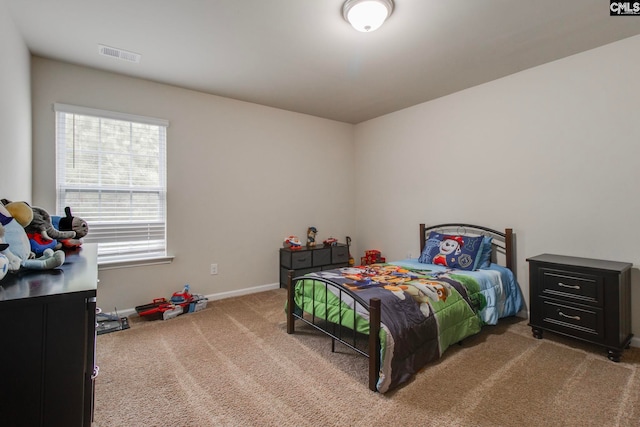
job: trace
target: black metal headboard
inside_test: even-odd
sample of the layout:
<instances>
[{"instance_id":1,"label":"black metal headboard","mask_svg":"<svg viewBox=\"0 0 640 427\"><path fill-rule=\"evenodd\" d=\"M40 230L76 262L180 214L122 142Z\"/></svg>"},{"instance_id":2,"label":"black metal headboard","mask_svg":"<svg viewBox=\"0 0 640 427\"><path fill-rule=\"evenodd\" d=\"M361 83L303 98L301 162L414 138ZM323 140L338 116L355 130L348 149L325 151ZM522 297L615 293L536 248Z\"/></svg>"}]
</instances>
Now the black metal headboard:
<instances>
[{"instance_id":1,"label":"black metal headboard","mask_svg":"<svg viewBox=\"0 0 640 427\"><path fill-rule=\"evenodd\" d=\"M428 236L431 231L436 231L440 233L447 234L474 236L486 236L493 237L492 244L492 261L497 263L497 254L504 254L505 266L515 273L514 269L515 265L514 240L513 232L511 228L506 228L504 232L499 231L486 227L477 225L461 223L447 223L427 227L425 224L420 224L420 254L423 250Z\"/></svg>"}]
</instances>

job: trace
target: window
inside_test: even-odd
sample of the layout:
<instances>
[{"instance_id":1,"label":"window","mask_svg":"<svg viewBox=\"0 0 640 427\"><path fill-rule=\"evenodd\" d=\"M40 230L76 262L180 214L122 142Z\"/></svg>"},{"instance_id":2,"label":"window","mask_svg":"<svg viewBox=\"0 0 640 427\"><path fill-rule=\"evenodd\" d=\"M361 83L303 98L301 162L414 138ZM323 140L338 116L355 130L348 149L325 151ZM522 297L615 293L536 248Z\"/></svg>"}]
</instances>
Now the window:
<instances>
[{"instance_id":1,"label":"window","mask_svg":"<svg viewBox=\"0 0 640 427\"><path fill-rule=\"evenodd\" d=\"M166 130L169 122L164 120L55 103L54 107L56 114L56 168L57 212L62 213L68 205L73 215L85 219L89 226L89 233L84 239L84 243L98 243L98 260L99 264L117 263L166 257Z\"/></svg>"}]
</instances>

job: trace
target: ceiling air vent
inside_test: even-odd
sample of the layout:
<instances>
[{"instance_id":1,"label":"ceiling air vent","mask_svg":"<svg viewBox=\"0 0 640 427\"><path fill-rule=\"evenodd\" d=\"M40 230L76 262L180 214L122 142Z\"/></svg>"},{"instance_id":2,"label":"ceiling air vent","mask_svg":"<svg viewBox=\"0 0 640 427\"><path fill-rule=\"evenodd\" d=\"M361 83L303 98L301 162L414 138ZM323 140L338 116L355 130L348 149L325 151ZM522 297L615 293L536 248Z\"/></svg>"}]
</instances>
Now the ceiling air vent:
<instances>
[{"instance_id":1,"label":"ceiling air vent","mask_svg":"<svg viewBox=\"0 0 640 427\"><path fill-rule=\"evenodd\" d=\"M105 56L130 62L139 63L142 55L136 53L130 52L121 49L98 44L99 54Z\"/></svg>"}]
</instances>

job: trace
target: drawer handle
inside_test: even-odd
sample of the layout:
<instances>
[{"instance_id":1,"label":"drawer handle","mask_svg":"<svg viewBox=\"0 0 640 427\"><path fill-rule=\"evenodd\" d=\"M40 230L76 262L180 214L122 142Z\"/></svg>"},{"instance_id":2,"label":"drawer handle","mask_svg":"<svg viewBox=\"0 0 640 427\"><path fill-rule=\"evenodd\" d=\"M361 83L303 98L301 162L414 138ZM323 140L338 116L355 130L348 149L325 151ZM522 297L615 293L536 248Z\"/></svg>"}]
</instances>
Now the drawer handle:
<instances>
[{"instance_id":1,"label":"drawer handle","mask_svg":"<svg viewBox=\"0 0 640 427\"><path fill-rule=\"evenodd\" d=\"M580 289L580 286L578 285L568 285L561 282L558 282L558 284L560 287L564 287L574 289Z\"/></svg>"},{"instance_id":2,"label":"drawer handle","mask_svg":"<svg viewBox=\"0 0 640 427\"><path fill-rule=\"evenodd\" d=\"M563 317L578 321L582 320L581 319L580 316L573 316L567 315L560 311L558 311L558 314Z\"/></svg>"},{"instance_id":3,"label":"drawer handle","mask_svg":"<svg viewBox=\"0 0 640 427\"><path fill-rule=\"evenodd\" d=\"M306 261L306 257L304 258L298 258L298 262L302 262Z\"/></svg>"}]
</instances>

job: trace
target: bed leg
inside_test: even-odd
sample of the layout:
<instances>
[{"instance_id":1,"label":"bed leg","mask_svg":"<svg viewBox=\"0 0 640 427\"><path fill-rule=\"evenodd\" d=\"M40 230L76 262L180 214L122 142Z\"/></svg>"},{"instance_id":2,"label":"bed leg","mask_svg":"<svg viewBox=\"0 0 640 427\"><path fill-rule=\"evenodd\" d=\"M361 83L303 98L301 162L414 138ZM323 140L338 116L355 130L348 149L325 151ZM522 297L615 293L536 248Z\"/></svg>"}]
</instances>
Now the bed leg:
<instances>
[{"instance_id":1,"label":"bed leg","mask_svg":"<svg viewBox=\"0 0 640 427\"><path fill-rule=\"evenodd\" d=\"M516 273L514 269L515 265L514 266L513 249L513 230L510 228L505 228L505 245L506 263L506 267L510 270L515 274Z\"/></svg>"},{"instance_id":2,"label":"bed leg","mask_svg":"<svg viewBox=\"0 0 640 427\"><path fill-rule=\"evenodd\" d=\"M289 270L287 277L287 331L288 334L293 334L295 325L295 319L293 315L294 311L294 297L293 282L293 278L294 270Z\"/></svg>"},{"instance_id":3,"label":"bed leg","mask_svg":"<svg viewBox=\"0 0 640 427\"><path fill-rule=\"evenodd\" d=\"M380 344L379 335L381 318L380 309L381 303L379 298L372 298L370 301L370 308L369 312L370 318L368 349L369 359L369 389L373 391L377 391L377 385L380 366Z\"/></svg>"}]
</instances>

